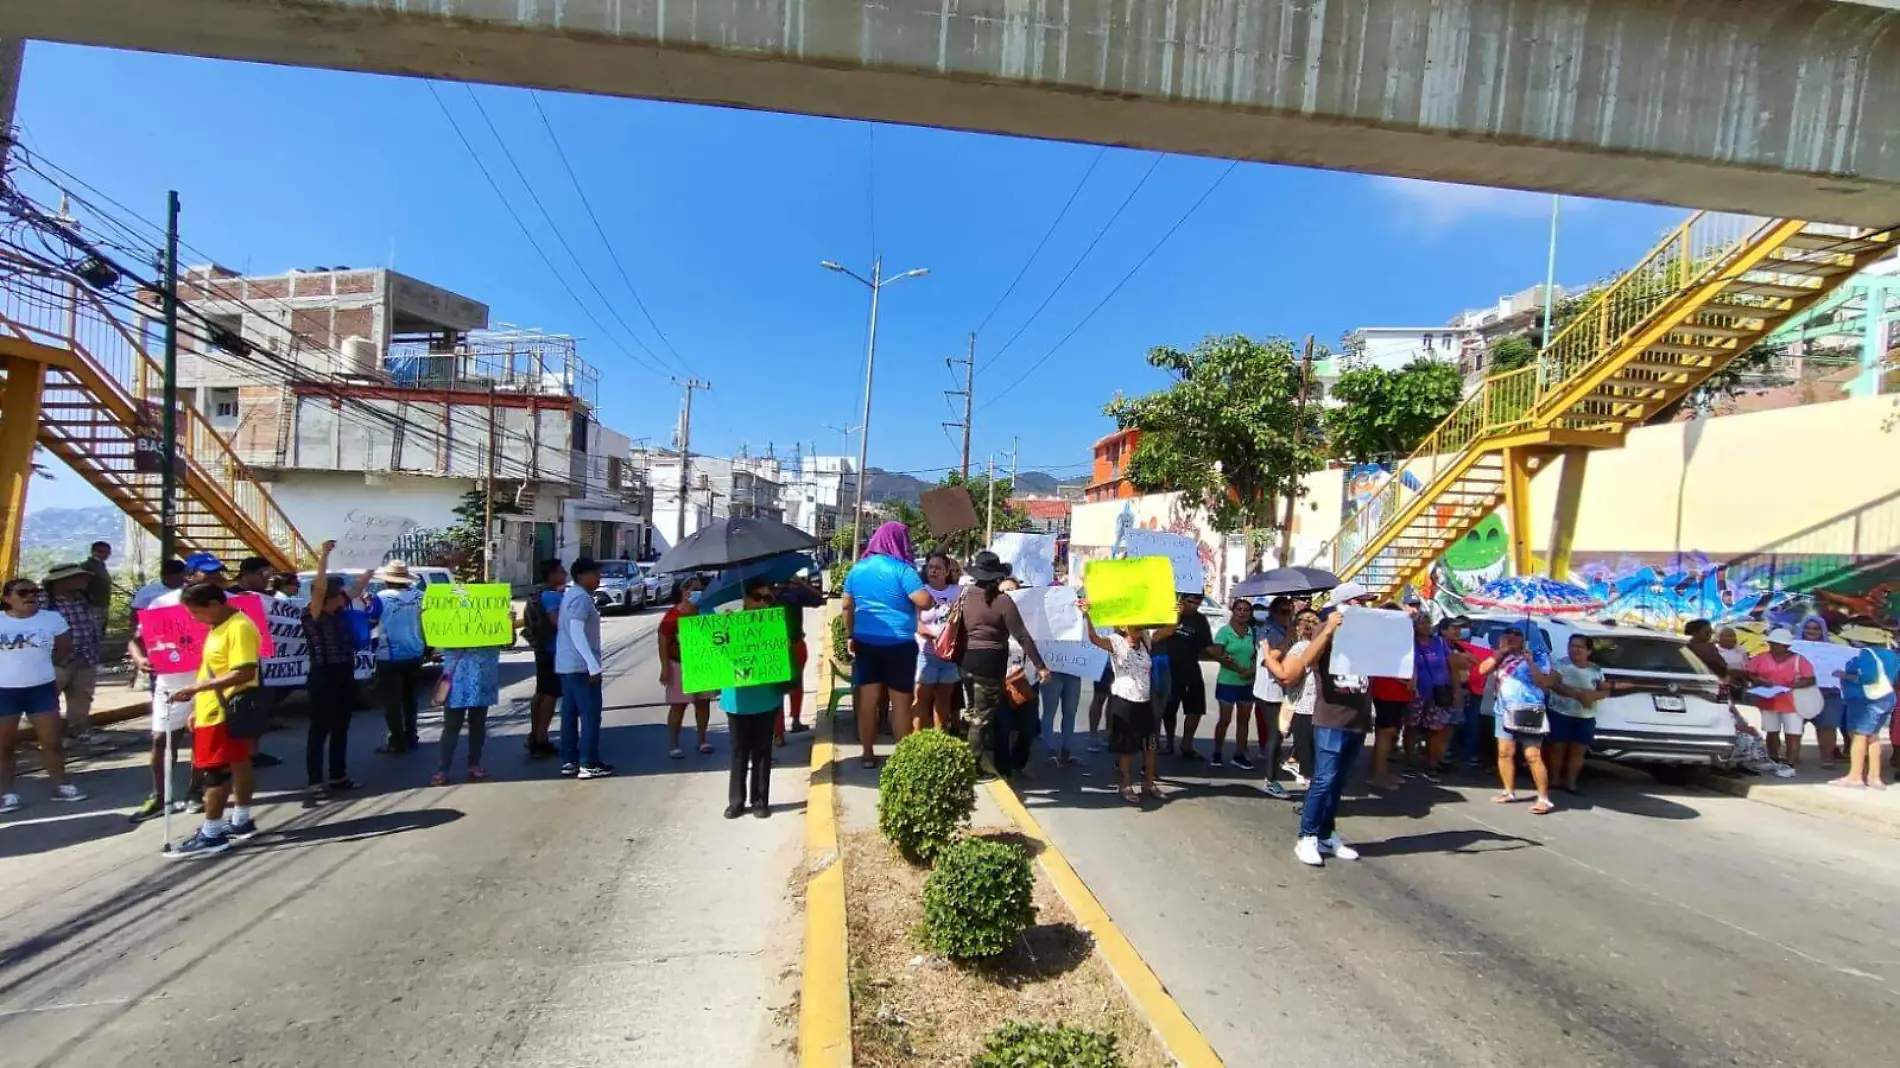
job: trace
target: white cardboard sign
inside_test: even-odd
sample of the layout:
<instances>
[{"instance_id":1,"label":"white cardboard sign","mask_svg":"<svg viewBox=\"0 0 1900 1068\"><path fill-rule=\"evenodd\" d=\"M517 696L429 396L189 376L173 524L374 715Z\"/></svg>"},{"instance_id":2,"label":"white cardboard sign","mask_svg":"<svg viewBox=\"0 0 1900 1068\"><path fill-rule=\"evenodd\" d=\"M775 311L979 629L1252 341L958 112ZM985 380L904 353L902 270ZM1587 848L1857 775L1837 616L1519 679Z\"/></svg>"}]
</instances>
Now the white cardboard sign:
<instances>
[{"instance_id":1,"label":"white cardboard sign","mask_svg":"<svg viewBox=\"0 0 1900 1068\"><path fill-rule=\"evenodd\" d=\"M400 516L376 514L353 510L345 514L343 529L336 535L336 545L330 557L330 566L334 572L355 573L380 567L397 538L416 529L419 525L414 520Z\"/></svg>"},{"instance_id":2,"label":"white cardboard sign","mask_svg":"<svg viewBox=\"0 0 1900 1068\"><path fill-rule=\"evenodd\" d=\"M1146 530L1132 529L1126 532L1124 543L1126 557L1166 556L1170 561L1174 571L1176 593L1205 594L1206 584L1205 573L1200 557L1200 547L1196 540L1182 535Z\"/></svg>"},{"instance_id":3,"label":"white cardboard sign","mask_svg":"<svg viewBox=\"0 0 1900 1068\"><path fill-rule=\"evenodd\" d=\"M990 549L1004 562L1011 566L1013 578L1026 587L1047 587L1055 582L1054 564L1057 538L1054 534L1012 533L996 534Z\"/></svg>"},{"instance_id":4,"label":"white cardboard sign","mask_svg":"<svg viewBox=\"0 0 1900 1068\"><path fill-rule=\"evenodd\" d=\"M1025 627L1040 649L1045 643L1059 641L1086 642L1086 635L1079 610L1076 592L1073 588L1060 586L1045 586L1018 590L1007 594L1015 602L1023 619Z\"/></svg>"},{"instance_id":5,"label":"white cardboard sign","mask_svg":"<svg viewBox=\"0 0 1900 1068\"><path fill-rule=\"evenodd\" d=\"M1412 616L1402 611L1348 606L1341 609L1345 617L1332 638L1331 672L1336 676L1379 677L1413 679L1415 646Z\"/></svg>"}]
</instances>

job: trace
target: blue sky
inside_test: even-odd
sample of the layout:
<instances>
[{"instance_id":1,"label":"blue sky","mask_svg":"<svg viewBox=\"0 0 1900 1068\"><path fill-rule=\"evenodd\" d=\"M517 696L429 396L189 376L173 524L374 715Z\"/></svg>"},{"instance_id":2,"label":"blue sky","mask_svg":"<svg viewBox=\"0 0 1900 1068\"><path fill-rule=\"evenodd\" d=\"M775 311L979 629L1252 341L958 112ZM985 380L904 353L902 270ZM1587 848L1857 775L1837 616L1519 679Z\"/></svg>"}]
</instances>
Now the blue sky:
<instances>
[{"instance_id":1,"label":"blue sky","mask_svg":"<svg viewBox=\"0 0 1900 1068\"><path fill-rule=\"evenodd\" d=\"M958 415L939 391L954 387L944 357L960 353L1099 154L1096 147L651 102L540 94L540 100L631 280L686 367L716 387L695 405L694 449L718 453L801 441L835 453L841 427L858 423L867 304L864 288L817 265L833 258L866 274L875 249L891 271L928 266L932 274L886 290L880 327L870 463L903 471L955 464L958 451L939 424ZM166 189L181 191L186 240L233 268L263 273L316 264L386 265L486 302L495 320L581 335L583 355L603 370L603 419L634 437L669 441L680 396L582 279L585 270L647 346L665 355L599 242L526 91L474 86L518 165L584 265L570 263L461 85L440 85L443 99L587 310L554 277L501 205L422 81L32 44L17 114L30 147L153 219L162 217ZM1099 410L1117 389L1139 394L1162 384L1142 360L1147 348L1229 331L1336 339L1354 326L1435 324L1543 279L1548 205L1544 196L1264 165L1186 158L1115 149L1105 152L1048 245L979 336L975 455L1004 454L1018 436L1024 467L1084 471L1091 442L1111 426ZM1682 210L1569 200L1559 254L1559 281L1584 282L1628 266ZM96 502L69 477L34 486L35 507ZM1088 314L1217 179L1220 185L1098 313ZM1052 299L1050 293L1099 234L1099 242Z\"/></svg>"}]
</instances>

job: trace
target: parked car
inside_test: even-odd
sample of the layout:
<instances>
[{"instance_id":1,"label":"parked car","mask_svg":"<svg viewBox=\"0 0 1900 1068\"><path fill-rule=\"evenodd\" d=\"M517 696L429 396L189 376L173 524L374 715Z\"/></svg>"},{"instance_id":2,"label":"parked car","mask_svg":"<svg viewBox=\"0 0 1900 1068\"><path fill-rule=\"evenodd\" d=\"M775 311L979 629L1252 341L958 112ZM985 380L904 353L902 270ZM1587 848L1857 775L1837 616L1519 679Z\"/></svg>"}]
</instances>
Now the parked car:
<instances>
[{"instance_id":1,"label":"parked car","mask_svg":"<svg viewBox=\"0 0 1900 1068\"><path fill-rule=\"evenodd\" d=\"M670 573L657 573L652 561L637 564L646 592L646 604L651 605L670 605L678 583L677 575Z\"/></svg>"},{"instance_id":2,"label":"parked car","mask_svg":"<svg viewBox=\"0 0 1900 1068\"><path fill-rule=\"evenodd\" d=\"M1601 669L1614 692L1596 705L1597 730L1592 755L1620 762L1704 766L1731 753L1735 732L1721 680L1709 672L1681 636L1645 627L1573 619L1532 619L1508 613L1481 613L1471 616L1474 639L1492 645L1505 628L1534 629L1555 663L1565 657L1571 635L1584 635L1592 645L1591 660Z\"/></svg>"},{"instance_id":3,"label":"parked car","mask_svg":"<svg viewBox=\"0 0 1900 1068\"><path fill-rule=\"evenodd\" d=\"M646 607L650 602L644 575L639 564L625 559L600 561L600 583L594 593L594 600L597 607L603 610L618 610L629 614Z\"/></svg>"}]
</instances>

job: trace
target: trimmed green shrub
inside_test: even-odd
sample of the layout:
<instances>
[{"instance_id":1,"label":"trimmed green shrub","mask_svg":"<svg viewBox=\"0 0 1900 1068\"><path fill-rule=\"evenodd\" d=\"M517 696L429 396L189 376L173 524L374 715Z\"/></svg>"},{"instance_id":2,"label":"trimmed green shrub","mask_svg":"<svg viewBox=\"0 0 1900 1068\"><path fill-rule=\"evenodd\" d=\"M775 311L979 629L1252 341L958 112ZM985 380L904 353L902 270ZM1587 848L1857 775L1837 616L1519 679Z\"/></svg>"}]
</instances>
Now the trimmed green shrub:
<instances>
[{"instance_id":1,"label":"trimmed green shrub","mask_svg":"<svg viewBox=\"0 0 1900 1068\"><path fill-rule=\"evenodd\" d=\"M1117 1049L1117 1036L1065 1025L1048 1026L1040 1023L1009 1022L987 1035L984 1049L972 1059L972 1068L1123 1068L1125 1062Z\"/></svg>"},{"instance_id":2,"label":"trimmed green shrub","mask_svg":"<svg viewBox=\"0 0 1900 1068\"><path fill-rule=\"evenodd\" d=\"M913 860L929 861L952 840L959 825L970 817L975 805L975 786L978 775L977 762L966 742L932 728L910 734L897 745L880 776L878 811L880 832ZM858 710L858 715L875 714L870 710Z\"/></svg>"},{"instance_id":3,"label":"trimmed green shrub","mask_svg":"<svg viewBox=\"0 0 1900 1068\"><path fill-rule=\"evenodd\" d=\"M1033 877L1028 856L1014 846L979 838L960 838L940 850L924 888L924 941L934 951L957 961L994 957L1011 947L1034 919Z\"/></svg>"}]
</instances>

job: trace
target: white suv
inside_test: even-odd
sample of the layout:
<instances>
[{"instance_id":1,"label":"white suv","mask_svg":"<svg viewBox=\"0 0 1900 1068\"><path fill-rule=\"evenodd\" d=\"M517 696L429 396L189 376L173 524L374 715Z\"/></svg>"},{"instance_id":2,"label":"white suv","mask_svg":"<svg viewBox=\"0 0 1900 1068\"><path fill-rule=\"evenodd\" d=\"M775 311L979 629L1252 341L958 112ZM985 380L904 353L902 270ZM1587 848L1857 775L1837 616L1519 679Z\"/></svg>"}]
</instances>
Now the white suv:
<instances>
[{"instance_id":1,"label":"white suv","mask_svg":"<svg viewBox=\"0 0 1900 1068\"><path fill-rule=\"evenodd\" d=\"M1493 646L1499 633L1510 627L1538 631L1555 664L1566 659L1569 637L1580 633L1591 641L1592 659L1616 692L1596 705L1597 728L1592 754L1620 762L1706 766L1731 754L1735 730L1721 680L1711 673L1678 635L1643 627L1574 619L1533 618L1507 613L1486 612L1470 615L1474 639Z\"/></svg>"}]
</instances>

